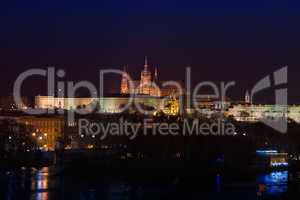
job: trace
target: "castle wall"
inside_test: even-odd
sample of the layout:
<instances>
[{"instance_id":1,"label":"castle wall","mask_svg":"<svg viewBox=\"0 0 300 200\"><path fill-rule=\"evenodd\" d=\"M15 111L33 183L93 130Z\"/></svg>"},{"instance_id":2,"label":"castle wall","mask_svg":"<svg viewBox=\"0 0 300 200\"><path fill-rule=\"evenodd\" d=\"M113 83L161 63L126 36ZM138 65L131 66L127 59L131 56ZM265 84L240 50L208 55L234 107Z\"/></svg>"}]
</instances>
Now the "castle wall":
<instances>
[{"instance_id":1,"label":"castle wall","mask_svg":"<svg viewBox=\"0 0 300 200\"><path fill-rule=\"evenodd\" d=\"M97 99L89 98L60 98L49 96L36 96L35 101L35 107L38 108L47 109L62 108L66 110L74 109L79 107L86 106L87 106L94 101L97 101L99 106L100 112L109 113L119 113L123 107L129 103L131 98L127 97L105 97ZM161 98L145 96L141 96L139 97L133 97L132 101L138 104L142 104L156 109L160 109L162 107L161 102L162 104L162 100Z\"/></svg>"}]
</instances>

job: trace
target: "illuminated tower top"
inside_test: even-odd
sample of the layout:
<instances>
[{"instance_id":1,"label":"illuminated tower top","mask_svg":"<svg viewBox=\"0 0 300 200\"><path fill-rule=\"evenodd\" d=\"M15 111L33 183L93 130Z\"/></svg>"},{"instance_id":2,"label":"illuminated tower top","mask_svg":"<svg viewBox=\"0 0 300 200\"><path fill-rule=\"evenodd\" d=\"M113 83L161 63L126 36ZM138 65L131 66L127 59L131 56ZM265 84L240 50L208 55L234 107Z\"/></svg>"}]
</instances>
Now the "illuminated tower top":
<instances>
[{"instance_id":1,"label":"illuminated tower top","mask_svg":"<svg viewBox=\"0 0 300 200\"><path fill-rule=\"evenodd\" d=\"M148 61L147 56L145 56L144 69L145 71L148 67Z\"/></svg>"},{"instance_id":2,"label":"illuminated tower top","mask_svg":"<svg viewBox=\"0 0 300 200\"><path fill-rule=\"evenodd\" d=\"M145 58L144 68L141 74L141 79L146 78L146 79L150 78L151 81L151 73L148 68L148 60L146 55Z\"/></svg>"},{"instance_id":3,"label":"illuminated tower top","mask_svg":"<svg viewBox=\"0 0 300 200\"><path fill-rule=\"evenodd\" d=\"M154 80L155 83L158 83L158 72L157 67L155 67Z\"/></svg>"},{"instance_id":4,"label":"illuminated tower top","mask_svg":"<svg viewBox=\"0 0 300 200\"><path fill-rule=\"evenodd\" d=\"M245 103L251 103L251 99L248 91L247 89L245 96Z\"/></svg>"},{"instance_id":5,"label":"illuminated tower top","mask_svg":"<svg viewBox=\"0 0 300 200\"><path fill-rule=\"evenodd\" d=\"M121 94L128 94L129 92L129 86L127 74L125 65L123 71L122 75L121 86L120 91L121 89Z\"/></svg>"},{"instance_id":6,"label":"illuminated tower top","mask_svg":"<svg viewBox=\"0 0 300 200\"><path fill-rule=\"evenodd\" d=\"M148 61L147 56L145 56L145 60L144 67L143 71L141 72L140 87L140 93L145 94L150 94L151 80L151 73L148 68Z\"/></svg>"}]
</instances>

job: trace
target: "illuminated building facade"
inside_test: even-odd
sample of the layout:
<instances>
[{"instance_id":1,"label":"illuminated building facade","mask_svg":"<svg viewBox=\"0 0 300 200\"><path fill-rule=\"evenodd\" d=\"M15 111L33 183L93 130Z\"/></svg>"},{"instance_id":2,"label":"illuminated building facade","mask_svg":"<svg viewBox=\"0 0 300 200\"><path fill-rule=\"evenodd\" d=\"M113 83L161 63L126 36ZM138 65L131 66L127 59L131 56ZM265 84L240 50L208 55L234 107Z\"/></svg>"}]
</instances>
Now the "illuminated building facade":
<instances>
[{"instance_id":1,"label":"illuminated building facade","mask_svg":"<svg viewBox=\"0 0 300 200\"><path fill-rule=\"evenodd\" d=\"M123 94L127 94L131 93L129 91L129 84L127 76L126 78L127 71L126 73L126 69L124 66L124 68L121 81L120 93Z\"/></svg>"},{"instance_id":2,"label":"illuminated building facade","mask_svg":"<svg viewBox=\"0 0 300 200\"><path fill-rule=\"evenodd\" d=\"M84 106L86 106L90 104L94 101L96 101L96 99L90 98L68 98L49 96L36 96L35 99L35 106L36 108L47 109L63 109L67 110L76 109L79 107Z\"/></svg>"},{"instance_id":3,"label":"illuminated building facade","mask_svg":"<svg viewBox=\"0 0 300 200\"><path fill-rule=\"evenodd\" d=\"M35 96L35 108L46 109L60 109L69 110L76 109L80 107L85 107L87 108L94 103L96 103L99 111L105 113L119 113L122 109L123 106L128 104L128 102L132 101L137 104L143 105L147 107L152 107L156 110L163 110L164 104L162 97L177 97L183 94L182 90L175 86L170 84L163 84L167 82L163 82L159 81L158 76L158 71L156 67L153 78L149 66L147 57L145 57L144 67L140 75L140 80L135 80L129 83L128 76L125 68L121 79L120 90L120 95L114 96L105 97L97 98L68 98L49 96Z\"/></svg>"},{"instance_id":4,"label":"illuminated building facade","mask_svg":"<svg viewBox=\"0 0 300 200\"><path fill-rule=\"evenodd\" d=\"M144 95L138 95L133 97L133 100L128 96L120 95L122 96L115 96L99 98L62 98L50 96L35 96L35 107L43 109L53 109L60 108L65 110L69 110L74 109L80 107L87 107L93 103L97 103L100 112L105 113L120 113L123 107L129 103L133 105L135 104L144 105L152 107L156 110L163 110L167 111L166 106L167 101L164 101L163 98L159 97ZM225 101L226 105L225 106L223 101L221 106L219 101L209 101L199 100L196 106L202 110L203 112L212 114L217 111L224 107L225 116L231 116L237 120L237 121L254 122L258 121L263 118L282 117L287 117L297 123L300 123L300 106L296 105L283 106L269 105L241 104L234 105L230 105L230 101Z\"/></svg>"},{"instance_id":5,"label":"illuminated building facade","mask_svg":"<svg viewBox=\"0 0 300 200\"><path fill-rule=\"evenodd\" d=\"M180 108L178 99L174 98L170 98L167 102L166 106L165 106L163 111L165 114L172 115L177 115L179 114L179 110Z\"/></svg>"},{"instance_id":6,"label":"illuminated building facade","mask_svg":"<svg viewBox=\"0 0 300 200\"><path fill-rule=\"evenodd\" d=\"M26 116L22 116L16 118L17 123L24 124L27 128L28 130L32 131L32 137L36 139L37 143L41 149L46 150L54 150L55 146L55 142L56 142L58 137L61 137L64 131L65 124L64 122L64 118L59 116L51 117Z\"/></svg>"},{"instance_id":7,"label":"illuminated building facade","mask_svg":"<svg viewBox=\"0 0 300 200\"><path fill-rule=\"evenodd\" d=\"M98 104L98 111L102 113L120 113L125 105L130 104L129 108L133 107L136 105L142 105L149 107L153 107L153 109L158 110L164 108L163 101L160 97L151 96L147 96L139 95L141 96L136 96L132 99L128 96L115 96L99 98L62 98L50 96L35 96L35 107L39 109L59 109L70 110L75 109L80 107L84 107L88 108L91 104L95 103Z\"/></svg>"},{"instance_id":8,"label":"illuminated building facade","mask_svg":"<svg viewBox=\"0 0 300 200\"><path fill-rule=\"evenodd\" d=\"M245 103L248 104L252 104L251 98L249 93L250 92L246 91L245 98Z\"/></svg>"},{"instance_id":9,"label":"illuminated building facade","mask_svg":"<svg viewBox=\"0 0 300 200\"><path fill-rule=\"evenodd\" d=\"M235 118L236 120L241 121L254 122L258 121L263 118L270 118L279 117L288 118L295 121L296 123L300 123L300 106L296 105L283 106L279 105L264 105L244 104L240 104L238 105L234 105L229 108L226 113L227 116L231 116Z\"/></svg>"},{"instance_id":10,"label":"illuminated building facade","mask_svg":"<svg viewBox=\"0 0 300 200\"><path fill-rule=\"evenodd\" d=\"M258 157L257 163L261 165L265 165L265 166L273 168L280 167L287 167L288 165L288 154L283 152L283 153L278 152L277 150L258 150L257 149L256 154Z\"/></svg>"},{"instance_id":11,"label":"illuminated building facade","mask_svg":"<svg viewBox=\"0 0 300 200\"><path fill-rule=\"evenodd\" d=\"M158 97L165 96L174 96L182 95L184 91L180 91L177 87L170 85L163 86L166 81L159 81L158 76L158 72L157 68L155 68L154 77L152 77L151 70L150 72L148 61L146 56L143 70L142 71L140 76L140 80L134 80L132 81L132 85L130 85L129 81L126 75L127 73L126 69L124 67L124 72L122 76L120 88L120 93L123 94L136 94L152 96ZM134 88L129 88L132 87Z\"/></svg>"}]
</instances>

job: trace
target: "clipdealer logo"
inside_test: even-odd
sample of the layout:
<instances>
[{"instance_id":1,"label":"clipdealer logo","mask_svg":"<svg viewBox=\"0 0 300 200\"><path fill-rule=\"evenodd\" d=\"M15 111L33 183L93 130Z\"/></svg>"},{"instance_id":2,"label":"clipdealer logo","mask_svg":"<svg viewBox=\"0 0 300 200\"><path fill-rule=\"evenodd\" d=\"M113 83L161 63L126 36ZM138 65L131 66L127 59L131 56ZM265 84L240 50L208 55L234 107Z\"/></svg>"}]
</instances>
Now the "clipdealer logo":
<instances>
[{"instance_id":1,"label":"clipdealer logo","mask_svg":"<svg viewBox=\"0 0 300 200\"><path fill-rule=\"evenodd\" d=\"M254 96L260 92L264 91L271 88L274 86L276 87L281 86L285 86L279 89L275 89L275 104L273 108L274 109L273 111L277 113L277 115L270 117L264 116L259 120L262 122L266 125L282 133L286 133L288 129L287 115L288 111L288 104L287 100L288 96L288 90L286 86L288 82L288 67L286 66L282 68L273 72L273 76L274 84L272 85L272 79L270 74L266 76L255 84L251 91L251 100L252 102Z\"/></svg>"}]
</instances>

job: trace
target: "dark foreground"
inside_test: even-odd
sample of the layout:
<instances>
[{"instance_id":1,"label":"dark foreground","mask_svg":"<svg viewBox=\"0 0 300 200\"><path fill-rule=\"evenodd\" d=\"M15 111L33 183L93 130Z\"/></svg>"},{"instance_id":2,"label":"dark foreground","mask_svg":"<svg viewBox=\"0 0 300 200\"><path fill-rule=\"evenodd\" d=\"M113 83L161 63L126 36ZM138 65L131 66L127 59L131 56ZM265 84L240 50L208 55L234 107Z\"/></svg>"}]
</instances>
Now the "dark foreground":
<instances>
[{"instance_id":1,"label":"dark foreground","mask_svg":"<svg viewBox=\"0 0 300 200\"><path fill-rule=\"evenodd\" d=\"M145 176L126 176L116 172L116 176L100 171L91 171L87 168L77 169L71 173L57 166L34 168L25 168L10 170L2 170L0 173L0 199L10 200L17 199L27 200L32 199L50 200L69 199L87 200L102 199L147 199L151 200L158 199L224 199L241 199L245 200L262 199L298 199L299 195L299 186L297 182L292 183L289 181L291 174L287 171L279 171L260 173L246 179L235 179L225 174L217 174L209 173L204 176L200 176L178 177L180 176L158 177L152 176L153 172L144 172ZM262 198L257 196L258 184L264 184L266 187L265 192Z\"/></svg>"}]
</instances>

